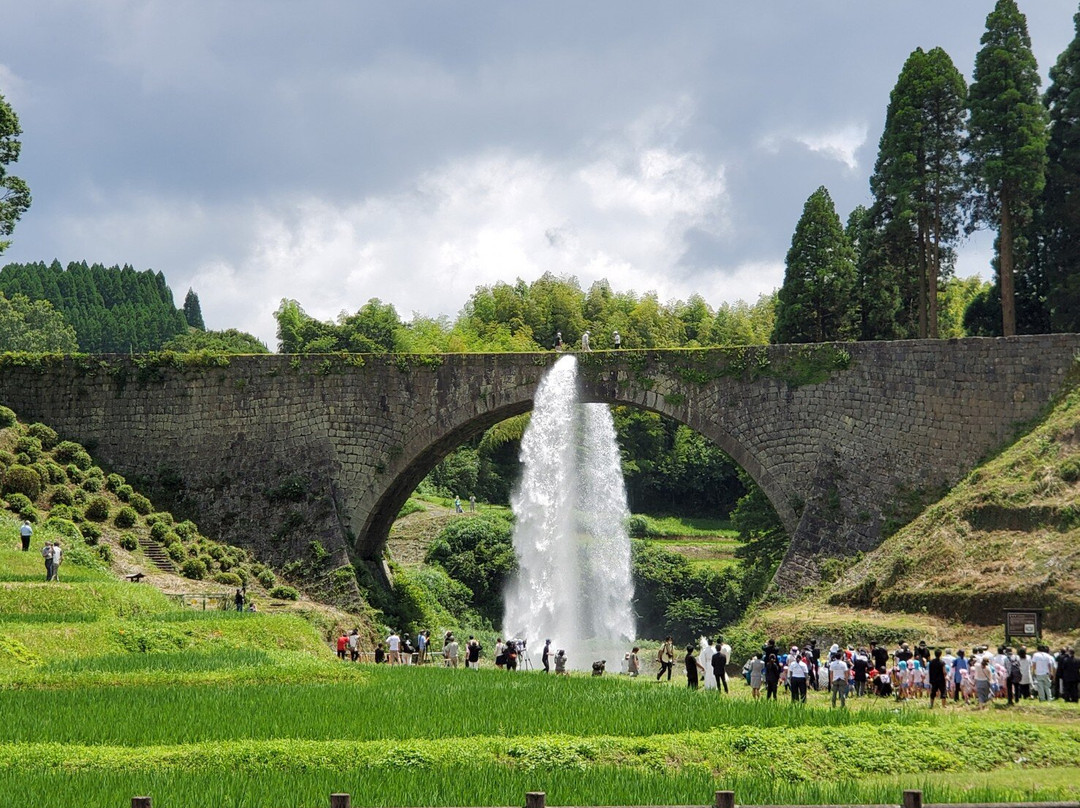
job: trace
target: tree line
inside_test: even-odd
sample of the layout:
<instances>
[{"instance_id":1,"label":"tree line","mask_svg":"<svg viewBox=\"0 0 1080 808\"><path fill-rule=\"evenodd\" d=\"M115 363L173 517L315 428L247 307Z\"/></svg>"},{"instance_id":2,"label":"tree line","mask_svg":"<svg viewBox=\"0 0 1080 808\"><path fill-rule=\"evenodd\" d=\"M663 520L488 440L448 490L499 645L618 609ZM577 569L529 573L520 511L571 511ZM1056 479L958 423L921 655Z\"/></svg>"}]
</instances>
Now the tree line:
<instances>
[{"instance_id":1,"label":"tree line","mask_svg":"<svg viewBox=\"0 0 1080 808\"><path fill-rule=\"evenodd\" d=\"M917 49L907 59L891 94L870 187L873 203L856 208L843 226L827 189L820 186L807 200L787 253L784 283L778 293L772 342L935 338L963 333L985 336L1080 331L1080 95L1080 12L1073 18L1077 34L1050 71L1050 87L1040 96L1040 81L1025 18L1013 0L999 0L987 18L970 88L943 48ZM994 284L957 289L953 271L958 240L983 226L995 229ZM958 291L969 299L960 324L952 300Z\"/></svg>"}]
</instances>

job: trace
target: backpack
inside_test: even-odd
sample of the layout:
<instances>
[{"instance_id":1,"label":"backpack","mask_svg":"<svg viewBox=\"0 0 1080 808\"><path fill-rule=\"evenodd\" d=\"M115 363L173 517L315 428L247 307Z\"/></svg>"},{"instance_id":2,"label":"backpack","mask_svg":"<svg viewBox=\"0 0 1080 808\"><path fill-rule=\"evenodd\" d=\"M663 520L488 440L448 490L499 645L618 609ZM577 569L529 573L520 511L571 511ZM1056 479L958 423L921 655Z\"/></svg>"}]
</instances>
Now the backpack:
<instances>
[{"instance_id":1,"label":"backpack","mask_svg":"<svg viewBox=\"0 0 1080 808\"><path fill-rule=\"evenodd\" d=\"M1018 659L1014 658L1009 661L1009 669L1008 680L1016 685L1021 682L1022 676L1021 667Z\"/></svg>"}]
</instances>

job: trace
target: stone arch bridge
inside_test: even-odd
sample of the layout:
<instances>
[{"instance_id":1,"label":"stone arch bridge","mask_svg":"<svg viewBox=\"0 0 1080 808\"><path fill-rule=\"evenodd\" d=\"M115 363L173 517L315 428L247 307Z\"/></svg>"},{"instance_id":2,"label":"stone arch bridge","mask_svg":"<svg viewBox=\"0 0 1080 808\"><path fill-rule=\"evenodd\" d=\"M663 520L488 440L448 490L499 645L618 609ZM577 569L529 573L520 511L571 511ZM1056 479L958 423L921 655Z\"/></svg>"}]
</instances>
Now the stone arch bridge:
<instances>
[{"instance_id":1,"label":"stone arch bridge","mask_svg":"<svg viewBox=\"0 0 1080 808\"><path fill-rule=\"evenodd\" d=\"M278 564L298 561L337 564L365 561L378 574L389 527L410 493L433 466L461 443L505 418L530 410L538 381L558 355L540 354L253 356L218 358L162 355L141 357L0 358L0 400L25 420L43 422L92 449L99 460L151 490L156 501L198 521L206 535L256 549ZM715 349L579 353L582 394L587 401L638 406L667 415L707 436L734 458L764 489L793 538L777 579L782 587L816 576L820 558L845 556L876 546L890 522L900 522L961 477L1042 410L1064 383L1080 347L1080 335Z\"/></svg>"}]
</instances>

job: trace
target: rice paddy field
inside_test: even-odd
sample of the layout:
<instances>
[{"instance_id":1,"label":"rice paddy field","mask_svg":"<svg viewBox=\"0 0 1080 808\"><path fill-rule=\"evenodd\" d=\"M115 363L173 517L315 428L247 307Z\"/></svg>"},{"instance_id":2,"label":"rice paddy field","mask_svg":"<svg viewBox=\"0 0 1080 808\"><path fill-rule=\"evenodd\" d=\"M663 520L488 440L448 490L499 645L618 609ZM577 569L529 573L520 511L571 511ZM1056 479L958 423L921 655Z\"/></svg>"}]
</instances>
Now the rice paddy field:
<instances>
[{"instance_id":1,"label":"rice paddy field","mask_svg":"<svg viewBox=\"0 0 1080 808\"><path fill-rule=\"evenodd\" d=\"M813 693L807 706L753 701L740 681L728 696L643 677L545 676L541 673L367 665L337 661L314 628L293 615L182 611L158 592L89 570L47 587L18 572L26 557L0 549L0 710L0 806L86 808L129 806L132 796L149 794L157 808L304 808L327 805L331 792L349 792L355 806L501 806L522 804L525 791L546 790L550 805L637 805L708 804L715 789L734 788L740 804L897 803L903 788L922 787L928 802L1076 799L1080 794L1080 713L1066 704L1032 705L1015 712L958 707L932 713L924 706L866 699L832 711L823 694Z\"/></svg>"}]
</instances>

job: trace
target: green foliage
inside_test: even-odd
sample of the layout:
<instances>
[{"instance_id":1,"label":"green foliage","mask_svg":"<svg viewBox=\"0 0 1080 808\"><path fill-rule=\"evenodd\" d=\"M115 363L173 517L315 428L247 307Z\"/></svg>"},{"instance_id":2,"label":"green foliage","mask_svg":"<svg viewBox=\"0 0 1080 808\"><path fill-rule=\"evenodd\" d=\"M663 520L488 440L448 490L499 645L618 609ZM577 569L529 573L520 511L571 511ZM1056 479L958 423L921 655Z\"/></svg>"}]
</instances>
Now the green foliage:
<instances>
[{"instance_id":1,"label":"green foliage","mask_svg":"<svg viewBox=\"0 0 1080 808\"><path fill-rule=\"evenodd\" d=\"M85 471L91 468L93 461L89 454L80 444L70 441L62 441L53 448L53 458L58 462L76 466L81 471Z\"/></svg>"},{"instance_id":2,"label":"green foliage","mask_svg":"<svg viewBox=\"0 0 1080 808\"><path fill-rule=\"evenodd\" d=\"M15 425L17 422L16 414L9 407L0 406L0 428L7 428Z\"/></svg>"},{"instance_id":3,"label":"green foliage","mask_svg":"<svg viewBox=\"0 0 1080 808\"><path fill-rule=\"evenodd\" d=\"M373 297L353 315L342 314L336 323L320 322L307 315L296 301L284 299L275 314L278 324L279 351L283 353L334 353L339 352L382 353L393 351L397 346L397 336L403 327L394 307Z\"/></svg>"},{"instance_id":4,"label":"green foliage","mask_svg":"<svg viewBox=\"0 0 1080 808\"><path fill-rule=\"evenodd\" d=\"M787 255L784 281L778 294L775 325L771 340L776 343L820 342L851 339L857 335L858 323L855 259L854 250L836 212L829 191L823 185L808 198L797 226Z\"/></svg>"},{"instance_id":5,"label":"green foliage","mask_svg":"<svg viewBox=\"0 0 1080 808\"><path fill-rule=\"evenodd\" d=\"M14 493L24 494L31 501L35 501L41 492L42 480L38 473L30 467L22 465L11 465L4 471L3 480L3 489L5 496Z\"/></svg>"},{"instance_id":6,"label":"green foliage","mask_svg":"<svg viewBox=\"0 0 1080 808\"><path fill-rule=\"evenodd\" d=\"M248 333L233 329L220 331L194 330L171 339L162 346L162 350L186 354L198 353L248 355L269 353L267 346L260 340Z\"/></svg>"},{"instance_id":7,"label":"green foliage","mask_svg":"<svg viewBox=\"0 0 1080 808\"><path fill-rule=\"evenodd\" d=\"M73 353L78 347L74 330L47 300L31 300L20 294L15 294L9 299L0 290L0 352L48 353L52 352Z\"/></svg>"},{"instance_id":8,"label":"green foliage","mask_svg":"<svg viewBox=\"0 0 1080 808\"><path fill-rule=\"evenodd\" d=\"M91 499L84 509L84 514L87 519L98 522L104 522L109 518L110 512L110 504L108 499L102 496L98 496Z\"/></svg>"},{"instance_id":9,"label":"green foliage","mask_svg":"<svg viewBox=\"0 0 1080 808\"><path fill-rule=\"evenodd\" d=\"M426 561L443 567L449 575L472 591L474 606L479 614L495 621L501 616L503 607L502 592L506 580L518 567L511 540L511 527L505 520L484 516L466 516L454 520L442 530L427 552Z\"/></svg>"},{"instance_id":10,"label":"green foliage","mask_svg":"<svg viewBox=\"0 0 1080 808\"><path fill-rule=\"evenodd\" d=\"M184 316L188 326L199 331L205 331L205 324L203 320L199 298L193 289L189 288L184 300L183 310Z\"/></svg>"},{"instance_id":11,"label":"green foliage","mask_svg":"<svg viewBox=\"0 0 1080 808\"><path fill-rule=\"evenodd\" d=\"M399 511L397 518L400 519L411 514L419 512L425 512L427 509L421 502L413 498L409 498Z\"/></svg>"},{"instance_id":12,"label":"green foliage","mask_svg":"<svg viewBox=\"0 0 1080 808\"><path fill-rule=\"evenodd\" d=\"M107 490L113 493L116 493L126 484L124 478L120 475L116 473L111 473L107 476L105 485Z\"/></svg>"},{"instance_id":13,"label":"green foliage","mask_svg":"<svg viewBox=\"0 0 1080 808\"><path fill-rule=\"evenodd\" d=\"M101 479L97 477L88 476L82 481L81 488L84 490L91 493L95 493L101 490L103 486Z\"/></svg>"},{"instance_id":14,"label":"green foliage","mask_svg":"<svg viewBox=\"0 0 1080 808\"><path fill-rule=\"evenodd\" d=\"M259 583L265 588L270 589L275 586L277 581L274 572L270 569L265 567L257 572L256 577Z\"/></svg>"},{"instance_id":15,"label":"green foliage","mask_svg":"<svg viewBox=\"0 0 1080 808\"><path fill-rule=\"evenodd\" d=\"M280 600L289 600L294 601L298 600L299 594L296 588L286 585L275 585L269 592L270 597Z\"/></svg>"},{"instance_id":16,"label":"green foliage","mask_svg":"<svg viewBox=\"0 0 1080 808\"><path fill-rule=\"evenodd\" d=\"M740 499L731 515L733 523L744 543L736 551L736 557L742 560L748 578L755 582L750 594L757 594L771 578L787 550L790 543L790 538L774 508L763 491L743 470L739 471L748 492Z\"/></svg>"},{"instance_id":17,"label":"green foliage","mask_svg":"<svg viewBox=\"0 0 1080 808\"><path fill-rule=\"evenodd\" d=\"M134 494L132 486L125 483L117 487L115 493L118 499L123 502L129 502Z\"/></svg>"},{"instance_id":18,"label":"green foliage","mask_svg":"<svg viewBox=\"0 0 1080 808\"><path fill-rule=\"evenodd\" d=\"M11 235L17 222L31 205L32 198L28 187L24 180L8 172L8 166L18 161L21 149L19 136L23 133L17 115L1 93L0 95L0 255L4 252L11 242L4 237Z\"/></svg>"},{"instance_id":19,"label":"green foliage","mask_svg":"<svg viewBox=\"0 0 1080 808\"><path fill-rule=\"evenodd\" d=\"M1014 0L998 0L988 17L969 92L970 123L967 146L969 174L975 190L971 212L972 225L987 225L998 228L995 266L1000 293L1003 335L1017 334L1015 272L1028 269L1023 232L1033 219L1034 206L1045 185L1047 117L1039 96L1040 79L1024 15L1019 11Z\"/></svg>"},{"instance_id":20,"label":"green foliage","mask_svg":"<svg viewBox=\"0 0 1080 808\"><path fill-rule=\"evenodd\" d=\"M133 493L128 500L131 508L138 514L143 515L147 515L151 513L153 509L152 504L148 498L141 494L137 493Z\"/></svg>"},{"instance_id":21,"label":"green foliage","mask_svg":"<svg viewBox=\"0 0 1080 808\"><path fill-rule=\"evenodd\" d=\"M1080 12L1074 18L1075 36L1050 71L1050 85L1044 98L1049 115L1046 182L1042 197L1042 215L1038 223L1042 238L1041 260L1047 279L1047 300L1052 328L1056 332L1080 332L1080 209L1075 202L1080 196L1080 93Z\"/></svg>"},{"instance_id":22,"label":"green foliage","mask_svg":"<svg viewBox=\"0 0 1080 808\"><path fill-rule=\"evenodd\" d=\"M213 580L218 583L231 586L240 587L243 582L238 574L231 572L220 572L213 575Z\"/></svg>"},{"instance_id":23,"label":"green foliage","mask_svg":"<svg viewBox=\"0 0 1080 808\"><path fill-rule=\"evenodd\" d=\"M183 312L175 308L172 294L162 273L149 270L138 272L129 266L107 268L100 264L89 265L85 262L71 262L65 270L57 260L50 263L10 264L0 269L0 291L8 296L23 295L39 304L48 302L74 328L79 350L91 353L131 353L157 350L167 340L186 331L188 327ZM75 345L58 350L75 351Z\"/></svg>"},{"instance_id":24,"label":"green foliage","mask_svg":"<svg viewBox=\"0 0 1080 808\"><path fill-rule=\"evenodd\" d=\"M88 545L96 545L100 540L102 533L101 529L95 524L83 521L78 525L84 539Z\"/></svg>"},{"instance_id":25,"label":"green foliage","mask_svg":"<svg viewBox=\"0 0 1080 808\"><path fill-rule=\"evenodd\" d=\"M129 528L135 526L138 520L138 514L134 508L129 505L120 508L114 519L114 524L119 528Z\"/></svg>"},{"instance_id":26,"label":"green foliage","mask_svg":"<svg viewBox=\"0 0 1080 808\"><path fill-rule=\"evenodd\" d=\"M24 435L17 440L15 446L15 452L18 454L26 454L31 463L38 461L42 453L42 445L40 440L29 435Z\"/></svg>"},{"instance_id":27,"label":"green foliage","mask_svg":"<svg viewBox=\"0 0 1080 808\"><path fill-rule=\"evenodd\" d=\"M294 474L283 479L278 485L266 490L265 495L269 502L300 502L307 498L310 487L310 482L305 476Z\"/></svg>"},{"instance_id":28,"label":"green foliage","mask_svg":"<svg viewBox=\"0 0 1080 808\"><path fill-rule=\"evenodd\" d=\"M175 525L174 531L182 540L189 541L198 538L198 530L195 524L189 520L185 520Z\"/></svg>"},{"instance_id":29,"label":"green foliage","mask_svg":"<svg viewBox=\"0 0 1080 808\"><path fill-rule=\"evenodd\" d=\"M185 577L196 580L201 580L207 575L207 566L200 558L189 558L181 565L181 574Z\"/></svg>"},{"instance_id":30,"label":"green foliage","mask_svg":"<svg viewBox=\"0 0 1080 808\"><path fill-rule=\"evenodd\" d=\"M73 522L67 519L55 516L51 516L44 524L45 528L54 532L66 538L71 541L82 541L84 537L78 526Z\"/></svg>"},{"instance_id":31,"label":"green foliage","mask_svg":"<svg viewBox=\"0 0 1080 808\"><path fill-rule=\"evenodd\" d=\"M454 579L441 566L399 569L394 573L392 591L397 619L405 629L415 634L421 630L434 628L455 630L464 623L473 622L475 614L472 607L473 593L466 585Z\"/></svg>"},{"instance_id":32,"label":"green foliage","mask_svg":"<svg viewBox=\"0 0 1080 808\"><path fill-rule=\"evenodd\" d=\"M5 500L9 509L17 513L29 508L33 508L33 503L28 497L21 493L10 493L5 496Z\"/></svg>"}]
</instances>

